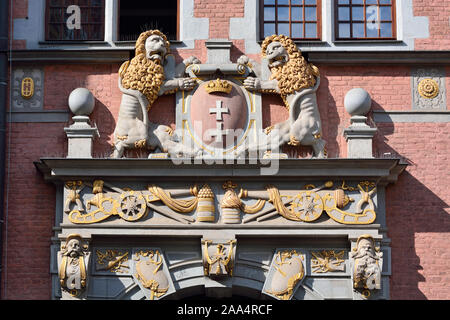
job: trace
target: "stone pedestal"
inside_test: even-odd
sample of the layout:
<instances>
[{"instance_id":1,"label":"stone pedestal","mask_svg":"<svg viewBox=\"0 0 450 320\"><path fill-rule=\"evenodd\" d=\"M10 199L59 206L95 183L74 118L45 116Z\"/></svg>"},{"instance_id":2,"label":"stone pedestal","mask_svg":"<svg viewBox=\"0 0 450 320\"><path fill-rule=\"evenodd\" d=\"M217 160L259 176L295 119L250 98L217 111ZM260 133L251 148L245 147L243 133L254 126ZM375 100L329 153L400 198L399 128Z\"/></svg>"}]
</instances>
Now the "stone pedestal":
<instances>
[{"instance_id":1,"label":"stone pedestal","mask_svg":"<svg viewBox=\"0 0 450 320\"><path fill-rule=\"evenodd\" d=\"M99 133L97 127L92 127L89 123L89 116L75 116L71 119L75 122L70 126L64 129L68 139L68 149L67 158L92 158L93 140L97 137L99 137Z\"/></svg>"},{"instance_id":2,"label":"stone pedestal","mask_svg":"<svg viewBox=\"0 0 450 320\"><path fill-rule=\"evenodd\" d=\"M377 130L376 128L372 128L366 124L367 117L363 116L352 116L351 121L351 125L344 130L344 136L348 144L347 158L373 158L372 143L373 138Z\"/></svg>"}]
</instances>

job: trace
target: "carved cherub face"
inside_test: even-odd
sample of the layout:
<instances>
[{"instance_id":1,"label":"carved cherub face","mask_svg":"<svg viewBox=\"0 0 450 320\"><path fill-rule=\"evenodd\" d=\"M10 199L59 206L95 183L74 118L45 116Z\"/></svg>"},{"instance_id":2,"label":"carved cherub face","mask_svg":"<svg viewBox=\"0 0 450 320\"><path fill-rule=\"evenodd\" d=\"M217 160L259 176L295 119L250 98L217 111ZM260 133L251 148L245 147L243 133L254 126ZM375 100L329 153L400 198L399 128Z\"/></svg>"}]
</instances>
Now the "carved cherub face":
<instances>
[{"instance_id":1,"label":"carved cherub face","mask_svg":"<svg viewBox=\"0 0 450 320\"><path fill-rule=\"evenodd\" d=\"M287 51L284 47L280 42L275 41L270 43L267 47L266 52L266 56L269 61L269 67L276 67L284 64L288 62L289 60L289 56Z\"/></svg>"},{"instance_id":2,"label":"carved cherub face","mask_svg":"<svg viewBox=\"0 0 450 320\"><path fill-rule=\"evenodd\" d=\"M148 37L145 42L145 45L146 57L151 60L157 60L161 62L161 64L164 60L164 58L167 53L167 49L165 45L165 40L164 42L163 38L156 34L153 34Z\"/></svg>"}]
</instances>

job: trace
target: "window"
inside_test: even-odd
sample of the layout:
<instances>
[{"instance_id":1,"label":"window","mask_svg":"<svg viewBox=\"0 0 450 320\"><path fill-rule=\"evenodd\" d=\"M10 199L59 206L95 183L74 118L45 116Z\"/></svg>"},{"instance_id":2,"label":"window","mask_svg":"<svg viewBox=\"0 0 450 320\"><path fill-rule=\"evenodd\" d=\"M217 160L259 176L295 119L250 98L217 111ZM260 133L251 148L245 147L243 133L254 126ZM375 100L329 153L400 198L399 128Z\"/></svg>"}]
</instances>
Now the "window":
<instances>
[{"instance_id":1,"label":"window","mask_svg":"<svg viewBox=\"0 0 450 320\"><path fill-rule=\"evenodd\" d=\"M261 6L263 18L261 28L261 39L274 34L282 34L288 36L294 40L320 40L320 35L321 27L320 23L321 11L321 0L261 0Z\"/></svg>"},{"instance_id":2,"label":"window","mask_svg":"<svg viewBox=\"0 0 450 320\"><path fill-rule=\"evenodd\" d=\"M148 1L139 1L141 2L121 0L119 8L120 12L119 17L119 41L135 41L142 32L153 29L157 29L166 35L169 40L173 40L177 39L178 27L178 0Z\"/></svg>"},{"instance_id":3,"label":"window","mask_svg":"<svg viewBox=\"0 0 450 320\"><path fill-rule=\"evenodd\" d=\"M335 0L336 6L336 40L359 40L363 39L374 40L392 40L396 39L395 8L395 0Z\"/></svg>"},{"instance_id":4,"label":"window","mask_svg":"<svg viewBox=\"0 0 450 320\"><path fill-rule=\"evenodd\" d=\"M94 40L104 41L104 28L105 0L46 0L46 40L51 41L72 41L77 40L79 41Z\"/></svg>"}]
</instances>

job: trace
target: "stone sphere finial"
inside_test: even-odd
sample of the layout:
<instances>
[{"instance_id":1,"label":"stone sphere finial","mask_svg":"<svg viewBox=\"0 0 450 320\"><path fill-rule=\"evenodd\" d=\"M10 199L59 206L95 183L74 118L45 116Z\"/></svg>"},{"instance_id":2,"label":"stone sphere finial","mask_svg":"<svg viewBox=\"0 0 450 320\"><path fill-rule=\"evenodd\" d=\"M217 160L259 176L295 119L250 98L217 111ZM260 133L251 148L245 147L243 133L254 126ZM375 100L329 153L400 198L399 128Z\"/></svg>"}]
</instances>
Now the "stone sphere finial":
<instances>
[{"instance_id":1,"label":"stone sphere finial","mask_svg":"<svg viewBox=\"0 0 450 320\"><path fill-rule=\"evenodd\" d=\"M370 111L371 105L372 100L368 92L361 88L354 88L349 91L346 95L344 101L344 106L346 110L350 115L355 116L364 116Z\"/></svg>"},{"instance_id":2,"label":"stone sphere finial","mask_svg":"<svg viewBox=\"0 0 450 320\"><path fill-rule=\"evenodd\" d=\"M95 104L95 99L92 93L88 89L84 88L78 88L73 90L69 96L68 100L68 104L71 112L77 116L89 116L93 111Z\"/></svg>"}]
</instances>

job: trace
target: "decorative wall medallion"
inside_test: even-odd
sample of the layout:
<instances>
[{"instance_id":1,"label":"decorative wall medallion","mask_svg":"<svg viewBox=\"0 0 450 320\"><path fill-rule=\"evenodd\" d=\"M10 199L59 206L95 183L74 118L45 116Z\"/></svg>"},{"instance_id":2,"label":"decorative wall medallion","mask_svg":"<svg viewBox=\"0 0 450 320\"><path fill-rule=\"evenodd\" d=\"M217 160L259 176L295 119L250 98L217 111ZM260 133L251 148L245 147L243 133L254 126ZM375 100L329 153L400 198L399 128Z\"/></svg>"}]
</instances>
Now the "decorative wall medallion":
<instances>
[{"instance_id":1,"label":"decorative wall medallion","mask_svg":"<svg viewBox=\"0 0 450 320\"><path fill-rule=\"evenodd\" d=\"M431 79L425 79L421 81L420 80L418 87L419 94L423 97L428 99L432 99L436 97L439 93L439 85L435 80Z\"/></svg>"},{"instance_id":2,"label":"decorative wall medallion","mask_svg":"<svg viewBox=\"0 0 450 320\"><path fill-rule=\"evenodd\" d=\"M263 292L281 300L290 300L294 294L298 283L305 277L305 271L303 263L304 259L304 254L295 249L283 249L279 250L277 249L267 278L263 288Z\"/></svg>"},{"instance_id":3,"label":"decorative wall medallion","mask_svg":"<svg viewBox=\"0 0 450 320\"><path fill-rule=\"evenodd\" d=\"M412 70L412 83L413 109L418 110L446 110L446 100L445 69L441 68L418 68Z\"/></svg>"},{"instance_id":4,"label":"decorative wall medallion","mask_svg":"<svg viewBox=\"0 0 450 320\"><path fill-rule=\"evenodd\" d=\"M31 99L34 94L34 82L32 78L28 77L22 79L21 90L21 94L24 99Z\"/></svg>"},{"instance_id":5,"label":"decorative wall medallion","mask_svg":"<svg viewBox=\"0 0 450 320\"><path fill-rule=\"evenodd\" d=\"M30 68L15 68L12 72L12 83L11 87L12 107L12 112L28 111L43 111L44 83L44 71L40 68Z\"/></svg>"}]
</instances>

